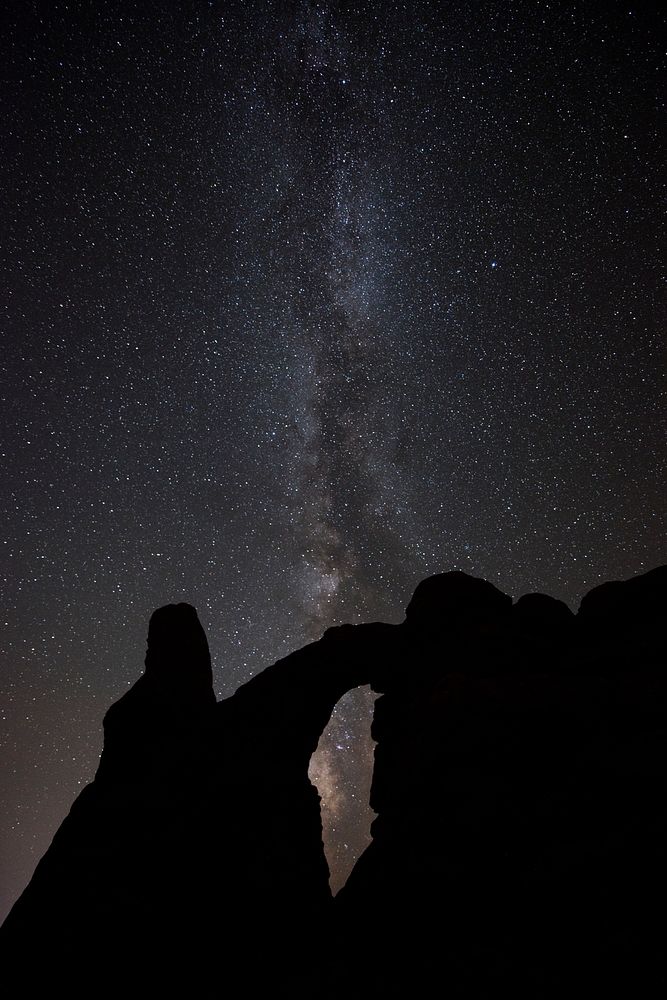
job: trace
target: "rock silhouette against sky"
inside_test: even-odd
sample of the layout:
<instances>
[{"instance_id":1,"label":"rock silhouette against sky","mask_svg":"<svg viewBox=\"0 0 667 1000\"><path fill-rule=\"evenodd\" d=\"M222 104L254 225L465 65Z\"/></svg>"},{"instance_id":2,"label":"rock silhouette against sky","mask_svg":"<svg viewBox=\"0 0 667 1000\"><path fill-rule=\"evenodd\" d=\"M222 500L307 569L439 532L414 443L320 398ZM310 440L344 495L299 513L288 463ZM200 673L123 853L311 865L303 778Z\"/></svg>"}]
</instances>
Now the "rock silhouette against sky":
<instances>
[{"instance_id":1,"label":"rock silhouette against sky","mask_svg":"<svg viewBox=\"0 0 667 1000\"><path fill-rule=\"evenodd\" d=\"M575 981L590 991L655 987L662 983L663 899L667 872L667 674L667 566L639 577L602 585L585 596L577 615L547 595L531 594L516 602L484 580L455 571L426 579L415 590L402 625L375 624L338 627L264 671L226 700L214 700L207 640L192 606L164 606L151 617L145 674L105 715L105 747L95 781L83 790L0 933L3 962L25 989L66 987L74 996L159 989L166 996L187 989L208 997L243 988L247 996L337 996L346 985L353 997L426 995L434 982L444 994L479 996L513 990L515 996L563 997ZM337 701L349 688L369 683L380 696L375 703L372 841L335 899L329 887L317 791L308 780L308 764Z\"/></svg>"},{"instance_id":2,"label":"rock silhouette against sky","mask_svg":"<svg viewBox=\"0 0 667 1000\"><path fill-rule=\"evenodd\" d=\"M133 0L5 0L0 38L3 96L0 106L0 330L2 580L0 776L0 920L27 882L77 793L93 779L102 751L100 717L136 680L137 655L151 611L168 600L195 605L208 635L216 697L225 699L264 668L343 622L399 621L418 581L449 568L485 578L510 595L545 592L576 609L582 594L606 580L627 578L667 562L664 227L658 200L664 192L664 4L593 0L568 4L542 0L381 0L182 0L152 4ZM336 887L369 842L372 696L364 685L339 701L311 767L323 800L325 848Z\"/></svg>"}]
</instances>

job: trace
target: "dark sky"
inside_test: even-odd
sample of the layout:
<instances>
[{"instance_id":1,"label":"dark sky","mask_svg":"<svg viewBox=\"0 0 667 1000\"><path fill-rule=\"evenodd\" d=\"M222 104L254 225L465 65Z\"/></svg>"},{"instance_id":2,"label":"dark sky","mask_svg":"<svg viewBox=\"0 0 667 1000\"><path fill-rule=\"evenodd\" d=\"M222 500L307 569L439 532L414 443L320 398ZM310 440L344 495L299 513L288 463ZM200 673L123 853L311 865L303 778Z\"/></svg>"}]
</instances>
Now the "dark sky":
<instances>
[{"instance_id":1,"label":"dark sky","mask_svg":"<svg viewBox=\"0 0 667 1000\"><path fill-rule=\"evenodd\" d=\"M269 663L340 621L399 620L415 584L429 573L457 568L486 577L516 597L539 588L576 605L590 586L666 563L665 340L657 325L665 303L659 276L661 194L660 20L655 5L581 2L349 3L69 2L22 0L3 4L1 181L3 586L1 827L5 910L24 885L75 795L96 771L104 710L141 674L148 616L159 604L186 599L197 607L211 641L217 693L226 695ZM314 769L325 798L326 839L336 887L367 838L370 694L362 691L341 702Z\"/></svg>"}]
</instances>

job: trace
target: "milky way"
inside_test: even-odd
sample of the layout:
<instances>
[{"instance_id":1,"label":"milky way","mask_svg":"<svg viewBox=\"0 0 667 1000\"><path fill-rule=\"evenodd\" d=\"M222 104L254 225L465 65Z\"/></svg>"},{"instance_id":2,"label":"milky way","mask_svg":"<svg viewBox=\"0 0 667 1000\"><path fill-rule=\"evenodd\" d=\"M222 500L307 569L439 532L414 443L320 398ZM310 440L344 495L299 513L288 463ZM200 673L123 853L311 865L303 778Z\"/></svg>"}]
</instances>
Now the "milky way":
<instances>
[{"instance_id":1,"label":"milky way","mask_svg":"<svg viewBox=\"0 0 667 1000\"><path fill-rule=\"evenodd\" d=\"M186 2L159 6L107 0L91 5L36 2L5 4L2 119L3 427L4 597L2 778L5 909L21 890L75 795L96 771L104 710L140 675L149 612L168 601L186 600L197 606L211 642L217 693L225 697L262 668L340 621L400 620L415 584L429 573L458 568L490 579L513 595L542 589L575 604L599 580L625 577L667 561L664 344L658 194L662 186L660 18L656 11L613 3L351 4ZM324 797L325 838L336 888L368 840L372 697L366 689L341 701L311 768Z\"/></svg>"}]
</instances>

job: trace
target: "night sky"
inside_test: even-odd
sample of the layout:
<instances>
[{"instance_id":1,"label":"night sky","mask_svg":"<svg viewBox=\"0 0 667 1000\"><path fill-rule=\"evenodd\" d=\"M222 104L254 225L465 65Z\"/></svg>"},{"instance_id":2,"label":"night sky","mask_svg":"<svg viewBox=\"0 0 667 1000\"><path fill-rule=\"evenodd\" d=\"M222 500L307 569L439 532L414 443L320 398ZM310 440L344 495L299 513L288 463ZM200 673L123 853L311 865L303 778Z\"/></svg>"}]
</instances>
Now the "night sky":
<instances>
[{"instance_id":1,"label":"night sky","mask_svg":"<svg viewBox=\"0 0 667 1000\"><path fill-rule=\"evenodd\" d=\"M274 660L342 621L399 620L418 580L455 567L487 578L515 597L538 588L576 605L585 591L605 579L627 577L667 561L666 360L660 266L662 26L654 4L512 2L408 3L46 2L3 3L1 180L3 608L1 801L3 914L25 884L76 794L96 771L104 711L141 675L149 613L167 601L193 602L209 635L217 695L224 696ZM341 701L312 769L324 801L325 838L336 888L368 839L371 695L362 690Z\"/></svg>"}]
</instances>

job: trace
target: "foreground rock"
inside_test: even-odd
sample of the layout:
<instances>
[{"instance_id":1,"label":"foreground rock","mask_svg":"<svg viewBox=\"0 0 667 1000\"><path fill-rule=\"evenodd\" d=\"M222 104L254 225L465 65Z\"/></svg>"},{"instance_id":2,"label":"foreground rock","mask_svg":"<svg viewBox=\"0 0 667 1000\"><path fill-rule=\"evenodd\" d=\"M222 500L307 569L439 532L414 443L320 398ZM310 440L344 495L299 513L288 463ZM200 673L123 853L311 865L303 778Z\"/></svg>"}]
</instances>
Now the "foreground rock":
<instances>
[{"instance_id":1,"label":"foreground rock","mask_svg":"<svg viewBox=\"0 0 667 1000\"><path fill-rule=\"evenodd\" d=\"M536 594L513 605L494 589L448 573L425 582L413 597L403 627L403 667L378 672L373 736L377 741L371 803L377 812L371 843L336 900L341 952L351 956L361 935L368 955L388 958L353 963L344 976L357 984L354 996L385 997L438 995L477 998L503 995L558 998L573 995L656 995L665 988L663 902L667 885L667 650L666 638L667 572L664 568L631 581L606 585L587 595L576 618L560 603Z\"/></svg>"},{"instance_id":2,"label":"foreground rock","mask_svg":"<svg viewBox=\"0 0 667 1000\"><path fill-rule=\"evenodd\" d=\"M215 704L207 642L194 610L185 604L162 608L151 618L145 674L106 714L104 751L95 781L82 792L0 933L3 977L14 995L256 997L546 997L577 995L661 995L665 988L662 902L667 888L667 566L632 580L599 586L584 598L578 615L546 595L526 595L515 603L493 585L460 573L441 574L419 584L402 625L343 626L265 670L225 701ZM350 688L369 681L378 693L372 730L377 743L370 805L377 811L372 842L335 901L329 891L317 792L307 778L308 763L336 702Z\"/></svg>"},{"instance_id":3,"label":"foreground rock","mask_svg":"<svg viewBox=\"0 0 667 1000\"><path fill-rule=\"evenodd\" d=\"M63 991L75 997L162 996L308 996L325 975L326 963L316 956L315 943L326 937L332 899L322 841L319 795L307 776L310 758L340 696L368 678L360 631L350 626L329 630L322 639L271 666L225 701L215 703L207 641L194 609L184 604L160 608L151 618L145 674L106 714L104 750L95 779L79 796L27 887L0 931L3 977L23 997Z\"/></svg>"}]
</instances>

